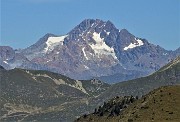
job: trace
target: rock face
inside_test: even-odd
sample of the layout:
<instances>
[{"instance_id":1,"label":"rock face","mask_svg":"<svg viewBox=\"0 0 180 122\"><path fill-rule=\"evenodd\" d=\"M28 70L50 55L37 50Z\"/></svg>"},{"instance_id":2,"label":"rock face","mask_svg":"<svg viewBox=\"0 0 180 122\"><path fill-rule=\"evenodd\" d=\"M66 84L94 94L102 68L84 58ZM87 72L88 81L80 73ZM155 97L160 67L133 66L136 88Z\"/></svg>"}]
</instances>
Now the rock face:
<instances>
[{"instance_id":1,"label":"rock face","mask_svg":"<svg viewBox=\"0 0 180 122\"><path fill-rule=\"evenodd\" d=\"M17 65L17 63L12 63L13 66L9 65L5 66L7 64L3 63L6 59L1 55L1 64L6 68L7 67L12 68L17 67L29 69L40 69L47 70L59 73L70 77L74 79L90 79L95 77L108 82L109 81L114 82L131 79L149 74L155 71L161 67L180 54L180 50L178 49L175 51L168 51L158 46L151 44L147 40L136 37L130 33L125 29L120 30L115 27L112 22L108 21L107 22L97 19L87 19L83 21L68 33L62 36L59 36L51 34L47 34L43 37L35 44L25 49L22 50L17 53L23 57L23 63ZM12 51L12 55L15 55L16 53Z\"/></svg>"}]
</instances>

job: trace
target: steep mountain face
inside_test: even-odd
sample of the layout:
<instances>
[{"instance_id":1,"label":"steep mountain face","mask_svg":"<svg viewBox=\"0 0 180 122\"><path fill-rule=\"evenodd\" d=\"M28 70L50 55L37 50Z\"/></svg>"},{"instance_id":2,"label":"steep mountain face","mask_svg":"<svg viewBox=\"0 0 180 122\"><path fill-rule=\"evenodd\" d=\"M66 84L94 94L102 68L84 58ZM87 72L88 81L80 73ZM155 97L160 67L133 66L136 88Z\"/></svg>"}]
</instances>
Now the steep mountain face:
<instances>
[{"instance_id":1,"label":"steep mountain face","mask_svg":"<svg viewBox=\"0 0 180 122\"><path fill-rule=\"evenodd\" d=\"M77 116L83 112L87 109L89 99L92 97L96 97L103 92L108 89L110 85L97 80L82 81L74 80L64 76L46 71L38 71L18 69L8 70L1 68L0 71L0 112L0 121L54 121L52 122L59 121L71 121Z\"/></svg>"},{"instance_id":2,"label":"steep mountain face","mask_svg":"<svg viewBox=\"0 0 180 122\"><path fill-rule=\"evenodd\" d=\"M97 109L95 109L95 112L87 115L85 114L76 120L76 122L121 122L119 121L126 122L142 122L157 121L155 122L168 121L179 122L180 118L180 100L179 96L180 94L179 89L180 91L180 86L178 85L176 86L170 86L162 87L152 91L138 100L132 97L130 98L126 97L116 97L106 102Z\"/></svg>"},{"instance_id":3,"label":"steep mountain face","mask_svg":"<svg viewBox=\"0 0 180 122\"><path fill-rule=\"evenodd\" d=\"M83 21L68 33L62 36L59 36L51 34L47 34L43 37L35 44L27 48L20 51L20 55L24 56L31 62L25 63L17 67L28 69L40 69L47 70L59 73L70 77L74 79L90 79L95 77L104 80L108 82L114 82L126 80L144 76L153 72L157 70L161 67L180 54L180 50L178 49L175 51L168 51L158 46L151 44L147 40L139 38L135 36L130 33L125 29L120 30L115 27L112 22L108 21L107 22L97 19L87 19ZM3 59L2 62L6 60Z\"/></svg>"},{"instance_id":4,"label":"steep mountain face","mask_svg":"<svg viewBox=\"0 0 180 122\"><path fill-rule=\"evenodd\" d=\"M108 46L104 41L103 37L99 37L101 36L100 34L102 30L104 31L102 27L107 26L106 23L100 20L85 20L76 27L66 35L62 36L58 36L46 35L41 39L34 45L22 51L25 56L28 57L32 61L38 64L43 64L57 72L72 77L70 78L79 79L87 79L100 76L103 75L113 74L114 70L118 64L118 69L124 69L119 65L119 62L114 51L113 47ZM37 52L37 54L35 53L33 52Z\"/></svg>"}]
</instances>

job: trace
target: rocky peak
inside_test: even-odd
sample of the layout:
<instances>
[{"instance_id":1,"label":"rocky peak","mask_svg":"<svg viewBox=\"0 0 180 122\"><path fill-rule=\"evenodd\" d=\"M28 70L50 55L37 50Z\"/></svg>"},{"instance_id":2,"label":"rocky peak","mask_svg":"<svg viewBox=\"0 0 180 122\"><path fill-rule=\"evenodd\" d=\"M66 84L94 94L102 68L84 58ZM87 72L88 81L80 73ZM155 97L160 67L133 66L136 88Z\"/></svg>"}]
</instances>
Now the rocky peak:
<instances>
[{"instance_id":1,"label":"rocky peak","mask_svg":"<svg viewBox=\"0 0 180 122\"><path fill-rule=\"evenodd\" d=\"M83 20L80 24L76 26L73 30L80 29L78 30L84 31L90 27L91 27L92 24L96 22L96 20L92 19L87 19Z\"/></svg>"},{"instance_id":2,"label":"rocky peak","mask_svg":"<svg viewBox=\"0 0 180 122\"><path fill-rule=\"evenodd\" d=\"M94 32L99 33L100 33L102 37L106 36L110 34L110 32L115 31L117 31L116 27L114 26L112 22L108 20L107 22L103 21L99 19L86 19L84 20L71 31L68 33L69 37L70 40L74 40L74 39L79 37L81 35L93 34Z\"/></svg>"},{"instance_id":3,"label":"rocky peak","mask_svg":"<svg viewBox=\"0 0 180 122\"><path fill-rule=\"evenodd\" d=\"M48 39L50 37L56 37L58 36L50 33L48 33L46 34L41 38L39 39L37 43L33 44L37 46L38 46L42 44L43 43L45 43Z\"/></svg>"},{"instance_id":4,"label":"rocky peak","mask_svg":"<svg viewBox=\"0 0 180 122\"><path fill-rule=\"evenodd\" d=\"M70 39L72 40L76 38L83 32L92 26L93 23L95 23L95 20L93 19L86 19L84 20L71 31L68 33Z\"/></svg>"},{"instance_id":5,"label":"rocky peak","mask_svg":"<svg viewBox=\"0 0 180 122\"><path fill-rule=\"evenodd\" d=\"M132 42L130 41L135 40L135 36L133 35L125 29L122 29L120 32L120 39L121 41L129 44L129 42Z\"/></svg>"},{"instance_id":6,"label":"rocky peak","mask_svg":"<svg viewBox=\"0 0 180 122\"><path fill-rule=\"evenodd\" d=\"M8 60L13 58L15 54L15 51L13 50L14 49L8 46L0 46L0 60L5 61L3 60Z\"/></svg>"},{"instance_id":7,"label":"rocky peak","mask_svg":"<svg viewBox=\"0 0 180 122\"><path fill-rule=\"evenodd\" d=\"M110 30L109 31L116 29L117 30L113 23L112 22L108 20L105 25L106 30Z\"/></svg>"}]
</instances>

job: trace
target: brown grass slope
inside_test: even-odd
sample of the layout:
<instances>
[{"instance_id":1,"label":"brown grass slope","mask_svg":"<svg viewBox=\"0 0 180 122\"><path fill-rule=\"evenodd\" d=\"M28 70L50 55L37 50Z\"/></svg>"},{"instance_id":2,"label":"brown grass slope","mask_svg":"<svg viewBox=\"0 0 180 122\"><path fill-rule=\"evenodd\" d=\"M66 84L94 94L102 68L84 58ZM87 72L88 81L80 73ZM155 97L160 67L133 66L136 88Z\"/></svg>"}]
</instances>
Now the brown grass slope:
<instances>
[{"instance_id":1,"label":"brown grass slope","mask_svg":"<svg viewBox=\"0 0 180 122\"><path fill-rule=\"evenodd\" d=\"M180 91L180 85L175 85L177 86L167 86L161 87L157 89L152 91L138 100L133 103L123 110L119 116L109 116L103 115L105 116L99 116L92 114L85 116L80 117L77 121L78 122L152 122L150 121L159 122L179 122L180 120Z\"/></svg>"}]
</instances>

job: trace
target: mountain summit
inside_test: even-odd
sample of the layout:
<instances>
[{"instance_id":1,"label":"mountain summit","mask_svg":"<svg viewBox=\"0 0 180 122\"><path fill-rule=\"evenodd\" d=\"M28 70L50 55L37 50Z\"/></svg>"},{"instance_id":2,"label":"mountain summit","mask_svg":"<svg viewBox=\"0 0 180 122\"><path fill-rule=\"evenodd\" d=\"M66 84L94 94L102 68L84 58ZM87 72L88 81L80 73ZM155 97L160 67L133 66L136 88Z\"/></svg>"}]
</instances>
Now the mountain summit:
<instances>
[{"instance_id":1,"label":"mountain summit","mask_svg":"<svg viewBox=\"0 0 180 122\"><path fill-rule=\"evenodd\" d=\"M53 34L47 34L43 37L36 43L29 47L18 52L19 54L27 58L28 61L24 61L23 63L17 65L9 62L12 60L7 60L6 64L2 62L6 61L2 58L1 65L7 65L7 63L16 67L30 69L40 69L47 70L59 73L70 77L74 79L89 79L94 77L108 81L109 77L113 81L119 81L126 80L146 75L151 73L155 71L161 67L180 54L180 50L172 51L168 51L164 49L159 46L154 45L150 43L145 39L138 38L129 32L125 29L120 30L115 27L111 21L103 21L99 19L86 19L65 35L58 36ZM2 46L1 49L5 49Z\"/></svg>"}]
</instances>

